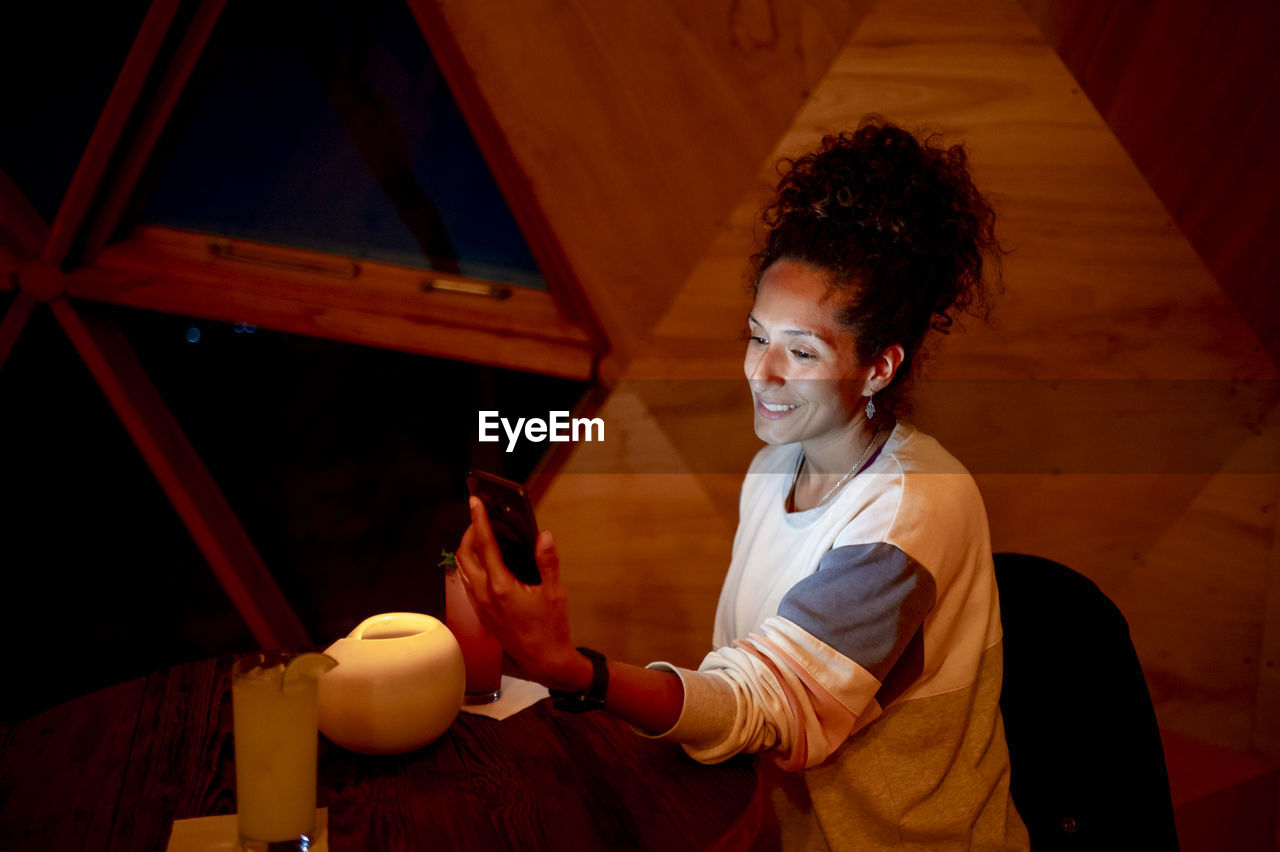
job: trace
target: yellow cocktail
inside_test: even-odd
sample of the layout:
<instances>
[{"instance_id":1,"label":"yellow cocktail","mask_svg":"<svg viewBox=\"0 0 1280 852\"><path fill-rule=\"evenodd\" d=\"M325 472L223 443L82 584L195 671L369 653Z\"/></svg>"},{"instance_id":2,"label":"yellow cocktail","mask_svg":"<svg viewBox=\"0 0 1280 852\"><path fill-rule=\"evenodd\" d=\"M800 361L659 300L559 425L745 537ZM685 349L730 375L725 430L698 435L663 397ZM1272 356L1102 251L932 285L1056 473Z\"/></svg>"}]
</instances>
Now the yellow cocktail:
<instances>
[{"instance_id":1,"label":"yellow cocktail","mask_svg":"<svg viewBox=\"0 0 1280 852\"><path fill-rule=\"evenodd\" d=\"M243 850L266 850L269 844L296 843L300 850L310 846L315 830L317 762L317 677L335 663L323 655L309 654L298 657L273 651L237 659L232 671L233 718L239 836Z\"/></svg>"}]
</instances>

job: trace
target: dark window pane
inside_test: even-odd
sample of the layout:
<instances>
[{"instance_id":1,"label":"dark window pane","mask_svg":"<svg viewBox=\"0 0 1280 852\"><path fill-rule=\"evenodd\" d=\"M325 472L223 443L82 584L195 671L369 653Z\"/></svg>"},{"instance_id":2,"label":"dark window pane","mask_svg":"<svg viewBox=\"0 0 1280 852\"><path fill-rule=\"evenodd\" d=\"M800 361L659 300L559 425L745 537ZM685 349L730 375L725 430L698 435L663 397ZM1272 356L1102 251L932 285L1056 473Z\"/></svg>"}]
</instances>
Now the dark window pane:
<instances>
[{"instance_id":1,"label":"dark window pane","mask_svg":"<svg viewBox=\"0 0 1280 852\"><path fill-rule=\"evenodd\" d=\"M546 285L413 20L403 1L228 3L200 72L194 77L159 158L152 191L141 215L146 222L448 271L540 288Z\"/></svg>"}]
</instances>

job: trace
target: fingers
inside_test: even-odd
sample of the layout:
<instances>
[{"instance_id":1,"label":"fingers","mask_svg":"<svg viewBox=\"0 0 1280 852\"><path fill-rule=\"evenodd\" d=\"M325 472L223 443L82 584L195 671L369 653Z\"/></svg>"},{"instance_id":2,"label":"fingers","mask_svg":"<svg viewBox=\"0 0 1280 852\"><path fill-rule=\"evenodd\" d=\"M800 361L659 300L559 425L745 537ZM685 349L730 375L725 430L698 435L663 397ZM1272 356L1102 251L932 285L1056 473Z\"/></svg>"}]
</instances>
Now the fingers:
<instances>
[{"instance_id":1,"label":"fingers","mask_svg":"<svg viewBox=\"0 0 1280 852\"><path fill-rule=\"evenodd\" d=\"M479 536L475 526L471 525L465 531L454 559L459 566L464 584L475 598L478 593L487 599L490 595L493 577L506 571L499 555L496 560L485 557L483 549L477 545Z\"/></svg>"},{"instance_id":2,"label":"fingers","mask_svg":"<svg viewBox=\"0 0 1280 852\"><path fill-rule=\"evenodd\" d=\"M482 502L473 497L468 500L472 523L464 532L455 557L465 583L474 600L486 602L510 596L521 588L530 589L517 580L504 563ZM550 583L552 589L560 590L559 558L552 533L543 530L535 541L535 559L544 585Z\"/></svg>"},{"instance_id":3,"label":"fingers","mask_svg":"<svg viewBox=\"0 0 1280 852\"><path fill-rule=\"evenodd\" d=\"M554 539L550 531L544 530L539 533L535 546L535 558L543 583L550 583L558 586L560 582L559 561Z\"/></svg>"},{"instance_id":4,"label":"fingers","mask_svg":"<svg viewBox=\"0 0 1280 852\"><path fill-rule=\"evenodd\" d=\"M469 503L478 557L485 571L489 588L495 595L509 592L518 583L503 560L496 538L493 533L484 504L478 498L470 497Z\"/></svg>"},{"instance_id":5,"label":"fingers","mask_svg":"<svg viewBox=\"0 0 1280 852\"><path fill-rule=\"evenodd\" d=\"M481 500L475 497L470 497L468 502L472 525L476 530L476 545L481 555L487 562L491 560L502 561L496 540L491 527L487 513Z\"/></svg>"},{"instance_id":6,"label":"fingers","mask_svg":"<svg viewBox=\"0 0 1280 852\"><path fill-rule=\"evenodd\" d=\"M487 591L487 578L485 568L481 565L475 550L475 533L474 526L468 526L463 535L455 555L461 577L468 592L473 598L478 594L482 594Z\"/></svg>"}]
</instances>

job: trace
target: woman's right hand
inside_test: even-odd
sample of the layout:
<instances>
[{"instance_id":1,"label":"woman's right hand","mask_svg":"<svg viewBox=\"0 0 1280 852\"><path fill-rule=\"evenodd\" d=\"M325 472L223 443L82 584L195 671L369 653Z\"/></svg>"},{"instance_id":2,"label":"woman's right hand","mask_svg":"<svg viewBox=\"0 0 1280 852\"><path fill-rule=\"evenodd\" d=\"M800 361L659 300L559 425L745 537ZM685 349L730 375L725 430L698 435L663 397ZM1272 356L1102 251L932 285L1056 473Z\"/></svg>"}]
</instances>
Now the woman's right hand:
<instances>
[{"instance_id":1,"label":"woman's right hand","mask_svg":"<svg viewBox=\"0 0 1280 852\"><path fill-rule=\"evenodd\" d=\"M504 565L481 500L470 498L471 522L455 555L461 576L483 625L502 643L506 659L515 666L510 673L563 692L584 692L594 678L591 660L579 653L570 638L566 598L560 576L558 555L550 532L539 533L534 554L543 581L534 587L519 582ZM606 710L637 727L656 734L668 730L678 719L683 705L683 685L676 675L610 660Z\"/></svg>"},{"instance_id":2,"label":"woman's right hand","mask_svg":"<svg viewBox=\"0 0 1280 852\"><path fill-rule=\"evenodd\" d=\"M535 544L535 557L542 580L541 585L526 585L515 578L504 564L482 502L472 496L469 501L471 520L455 555L461 576L481 621L502 645L506 656L515 669L511 673L557 690L580 691L589 685L592 673L590 661L577 652L570 638L566 598L560 576L558 555L550 531L541 531Z\"/></svg>"}]
</instances>

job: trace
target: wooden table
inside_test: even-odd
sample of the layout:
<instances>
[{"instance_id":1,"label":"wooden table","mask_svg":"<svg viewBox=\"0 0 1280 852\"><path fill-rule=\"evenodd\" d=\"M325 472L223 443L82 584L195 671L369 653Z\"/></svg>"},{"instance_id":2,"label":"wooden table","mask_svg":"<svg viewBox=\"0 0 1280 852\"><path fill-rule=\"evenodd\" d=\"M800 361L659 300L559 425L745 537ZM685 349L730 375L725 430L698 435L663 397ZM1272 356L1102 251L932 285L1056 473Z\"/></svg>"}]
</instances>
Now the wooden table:
<instances>
[{"instance_id":1,"label":"wooden table","mask_svg":"<svg viewBox=\"0 0 1280 852\"><path fill-rule=\"evenodd\" d=\"M719 766L699 766L673 744L643 739L606 714L560 714L546 700L501 722L464 713L439 740L411 754L375 757L353 754L321 738L318 803L328 807L331 850L470 849L747 849L760 825L763 806L752 761L744 756ZM235 812L229 659L214 659L183 665L83 696L0 732L0 850L164 850L173 819Z\"/></svg>"}]
</instances>

